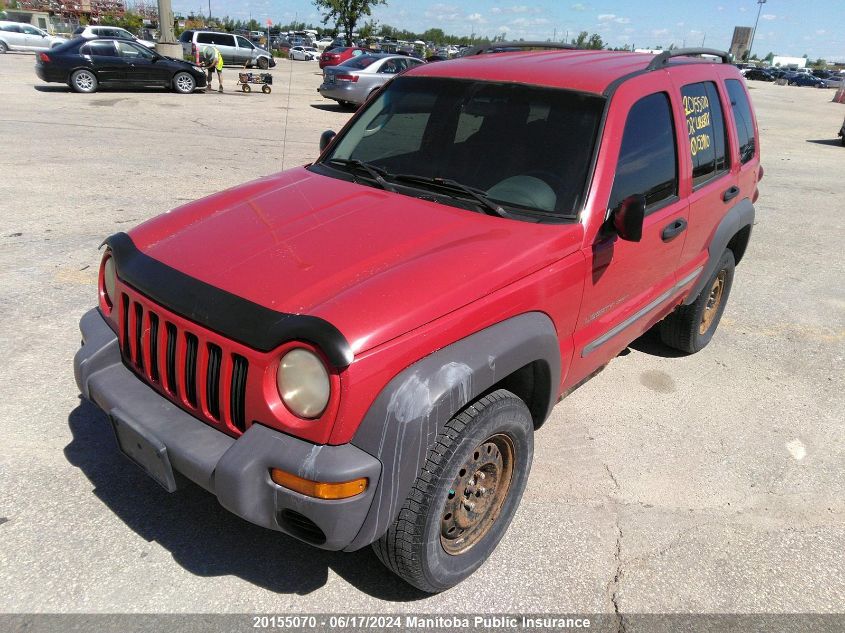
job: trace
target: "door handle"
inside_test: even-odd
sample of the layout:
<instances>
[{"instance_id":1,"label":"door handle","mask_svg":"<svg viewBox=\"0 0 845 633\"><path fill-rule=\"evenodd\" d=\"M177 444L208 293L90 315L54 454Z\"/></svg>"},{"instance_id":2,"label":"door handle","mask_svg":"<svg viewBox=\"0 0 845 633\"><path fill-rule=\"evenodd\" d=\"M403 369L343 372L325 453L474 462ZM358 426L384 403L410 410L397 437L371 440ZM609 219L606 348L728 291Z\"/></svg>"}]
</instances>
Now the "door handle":
<instances>
[{"instance_id":1,"label":"door handle","mask_svg":"<svg viewBox=\"0 0 845 633\"><path fill-rule=\"evenodd\" d=\"M687 226L687 221L682 218L678 218L664 228L661 235L663 242L669 242L686 230Z\"/></svg>"},{"instance_id":2,"label":"door handle","mask_svg":"<svg viewBox=\"0 0 845 633\"><path fill-rule=\"evenodd\" d=\"M723 192L722 197L723 201L726 202L738 196L740 192L739 187L733 186Z\"/></svg>"}]
</instances>

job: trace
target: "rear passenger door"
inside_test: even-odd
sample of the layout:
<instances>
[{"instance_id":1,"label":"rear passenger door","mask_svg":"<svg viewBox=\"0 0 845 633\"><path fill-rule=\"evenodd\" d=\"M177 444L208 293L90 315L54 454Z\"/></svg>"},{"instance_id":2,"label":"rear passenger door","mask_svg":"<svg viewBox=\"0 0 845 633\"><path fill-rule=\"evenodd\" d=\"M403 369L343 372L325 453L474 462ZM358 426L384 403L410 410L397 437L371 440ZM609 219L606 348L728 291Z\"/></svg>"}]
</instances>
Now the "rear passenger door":
<instances>
[{"instance_id":1,"label":"rear passenger door","mask_svg":"<svg viewBox=\"0 0 845 633\"><path fill-rule=\"evenodd\" d=\"M236 44L234 35L219 33L215 33L211 35L212 42L223 57L224 63L229 64L238 64L238 50Z\"/></svg>"},{"instance_id":2,"label":"rear passenger door","mask_svg":"<svg viewBox=\"0 0 845 633\"><path fill-rule=\"evenodd\" d=\"M651 73L622 83L613 97L602 136L601 163L597 166L584 254L590 268L575 336L576 354L571 375L586 375L609 361L628 343L638 336L671 309L673 297L679 293L677 270L684 242L688 213L687 201L679 194L679 148L685 136L678 113L679 104L664 76ZM608 220L624 199L634 195L644 196L647 204L640 242L624 241L608 227Z\"/></svg>"},{"instance_id":3,"label":"rear passenger door","mask_svg":"<svg viewBox=\"0 0 845 633\"><path fill-rule=\"evenodd\" d=\"M725 115L729 103L714 76L711 67L705 70L691 69L683 75L687 81L677 86L683 109L687 141L681 156L682 173L680 186L682 194L689 197L689 224L679 270L680 275L690 274L705 264L709 256L708 246L716 228L729 209L740 200L743 193L738 184ZM694 72L701 75L701 81L694 80Z\"/></svg>"},{"instance_id":4,"label":"rear passenger door","mask_svg":"<svg viewBox=\"0 0 845 633\"><path fill-rule=\"evenodd\" d=\"M114 41L93 39L88 42L80 48L80 54L87 56L91 61L100 83L109 84L126 82L126 66L124 60L117 52Z\"/></svg>"}]
</instances>

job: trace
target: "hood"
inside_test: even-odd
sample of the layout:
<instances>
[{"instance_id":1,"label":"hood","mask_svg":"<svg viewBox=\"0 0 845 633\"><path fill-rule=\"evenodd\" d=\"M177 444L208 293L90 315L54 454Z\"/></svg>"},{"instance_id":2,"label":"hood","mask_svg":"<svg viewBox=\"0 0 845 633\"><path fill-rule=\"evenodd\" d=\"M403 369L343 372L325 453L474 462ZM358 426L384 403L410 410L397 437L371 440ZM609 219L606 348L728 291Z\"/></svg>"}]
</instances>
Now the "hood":
<instances>
[{"instance_id":1,"label":"hood","mask_svg":"<svg viewBox=\"0 0 845 633\"><path fill-rule=\"evenodd\" d=\"M354 353L365 351L470 303L568 255L581 245L582 226L538 224L494 217L320 175L298 168L247 184L189 204L138 226L129 233L136 246L147 255L192 277L279 312L317 316L336 326L349 342Z\"/></svg>"}]
</instances>

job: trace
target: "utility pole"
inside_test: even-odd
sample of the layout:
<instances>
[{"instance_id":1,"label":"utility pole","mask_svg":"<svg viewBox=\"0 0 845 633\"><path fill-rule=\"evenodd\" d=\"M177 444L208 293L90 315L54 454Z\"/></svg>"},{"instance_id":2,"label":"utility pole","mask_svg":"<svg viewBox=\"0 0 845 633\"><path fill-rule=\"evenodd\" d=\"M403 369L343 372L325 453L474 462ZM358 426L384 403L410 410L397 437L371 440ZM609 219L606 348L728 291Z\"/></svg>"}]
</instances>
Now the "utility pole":
<instances>
[{"instance_id":1,"label":"utility pole","mask_svg":"<svg viewBox=\"0 0 845 633\"><path fill-rule=\"evenodd\" d=\"M158 0L159 32L159 41L156 45L156 50L163 55L176 58L181 59L183 55L181 44L177 42L174 35L172 7L171 0Z\"/></svg>"},{"instance_id":2,"label":"utility pole","mask_svg":"<svg viewBox=\"0 0 845 633\"><path fill-rule=\"evenodd\" d=\"M752 34L751 41L749 45L748 54L748 60L750 60L752 52L754 40L759 20L762 7L768 0L757 0L758 6L758 11L757 16Z\"/></svg>"}]
</instances>

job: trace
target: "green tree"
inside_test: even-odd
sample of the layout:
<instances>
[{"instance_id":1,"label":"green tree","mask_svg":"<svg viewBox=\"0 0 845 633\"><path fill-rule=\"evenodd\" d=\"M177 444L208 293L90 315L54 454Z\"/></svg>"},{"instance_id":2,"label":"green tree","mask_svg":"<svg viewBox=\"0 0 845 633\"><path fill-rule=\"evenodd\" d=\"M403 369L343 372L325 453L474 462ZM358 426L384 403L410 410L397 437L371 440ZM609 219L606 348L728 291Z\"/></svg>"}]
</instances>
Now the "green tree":
<instances>
[{"instance_id":1,"label":"green tree","mask_svg":"<svg viewBox=\"0 0 845 633\"><path fill-rule=\"evenodd\" d=\"M119 17L112 14L102 16L98 23L105 26L114 26L125 29L131 32L136 33L143 27L143 18L138 14L128 10L124 15Z\"/></svg>"},{"instance_id":2,"label":"green tree","mask_svg":"<svg viewBox=\"0 0 845 633\"><path fill-rule=\"evenodd\" d=\"M772 63L774 58L774 54L773 52L769 52L765 57L764 60L767 62Z\"/></svg>"},{"instance_id":3,"label":"green tree","mask_svg":"<svg viewBox=\"0 0 845 633\"><path fill-rule=\"evenodd\" d=\"M323 25L333 20L343 30L347 44L351 46L356 25L362 17L371 15L372 6L386 4L386 0L313 0L314 5L323 12Z\"/></svg>"},{"instance_id":4,"label":"green tree","mask_svg":"<svg viewBox=\"0 0 845 633\"><path fill-rule=\"evenodd\" d=\"M586 31L581 31L576 38L573 38L570 43L580 49L589 49L598 50L603 49L605 45L600 35L596 33L590 34Z\"/></svg>"}]
</instances>

